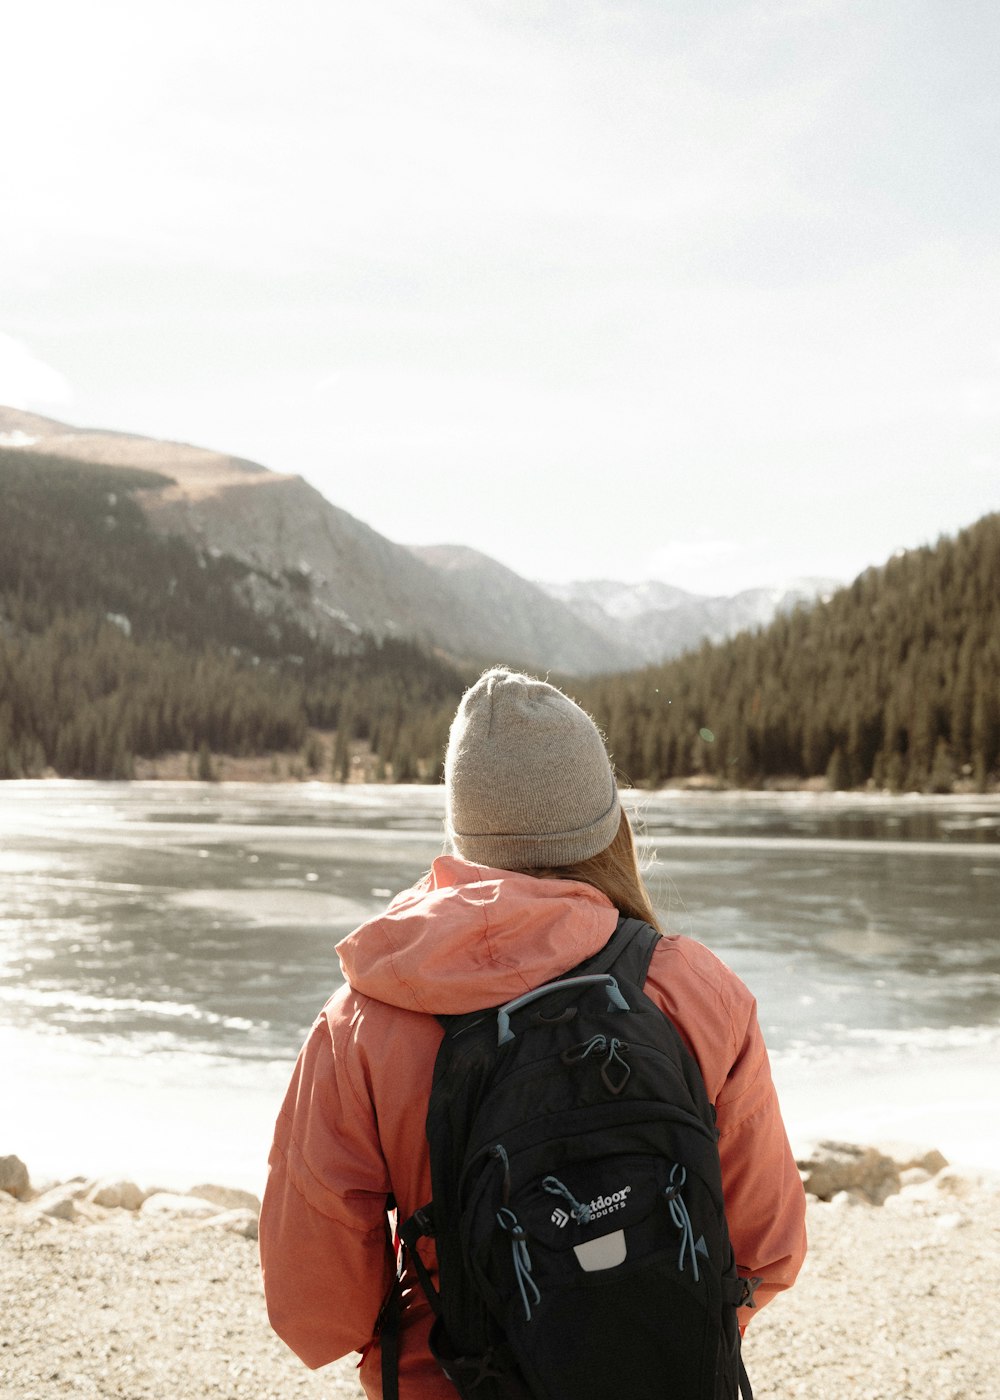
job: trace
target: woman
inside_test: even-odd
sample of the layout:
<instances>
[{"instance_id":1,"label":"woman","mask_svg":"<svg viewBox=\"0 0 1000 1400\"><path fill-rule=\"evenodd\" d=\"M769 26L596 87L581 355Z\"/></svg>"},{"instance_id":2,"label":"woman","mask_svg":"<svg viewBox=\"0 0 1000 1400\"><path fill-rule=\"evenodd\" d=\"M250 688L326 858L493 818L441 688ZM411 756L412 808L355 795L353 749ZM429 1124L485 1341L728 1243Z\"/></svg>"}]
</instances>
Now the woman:
<instances>
[{"instance_id":1,"label":"woman","mask_svg":"<svg viewBox=\"0 0 1000 1400\"><path fill-rule=\"evenodd\" d=\"M272 1326L310 1368L361 1350L361 1380L368 1396L381 1396L376 1320L396 1272L386 1233L387 1197L393 1195L403 1220L432 1198L425 1128L433 1066L443 1032L437 1014L454 1015L501 1004L571 969L603 948L622 913L656 924L605 746L593 722L573 701L548 683L500 669L487 672L463 697L451 729L445 767L449 853L436 859L428 875L337 946L346 983L325 1005L301 1053L276 1128L259 1230L265 1289ZM795 1278L805 1253L804 1194L781 1119L752 995L708 949L687 937L663 936L654 952L644 991L673 1021L699 1065L717 1115L726 1212L740 1275L760 1278L752 1308L740 1309L741 1326ZM402 1400L455 1400L455 1391L433 1360L427 1342L431 1316L419 1288L405 1298L399 1369ZM433 1271L433 1246L421 1253Z\"/></svg>"}]
</instances>

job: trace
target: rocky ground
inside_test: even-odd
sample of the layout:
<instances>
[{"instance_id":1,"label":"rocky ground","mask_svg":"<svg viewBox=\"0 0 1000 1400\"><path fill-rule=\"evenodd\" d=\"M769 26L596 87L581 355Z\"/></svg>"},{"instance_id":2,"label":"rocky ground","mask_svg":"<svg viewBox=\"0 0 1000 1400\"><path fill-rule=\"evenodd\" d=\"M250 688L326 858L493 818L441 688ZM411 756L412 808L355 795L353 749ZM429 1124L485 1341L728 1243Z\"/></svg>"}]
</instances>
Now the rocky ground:
<instances>
[{"instance_id":1,"label":"rocky ground","mask_svg":"<svg viewBox=\"0 0 1000 1400\"><path fill-rule=\"evenodd\" d=\"M131 1183L69 1182L38 1195L14 1158L0 1158L0 1394L13 1400L221 1400L360 1396L352 1359L311 1374L274 1337L267 1324L256 1265L256 1202L242 1193L203 1186L190 1195L141 1191ZM810 1197L810 1255L797 1287L761 1314L748 1333L745 1356L757 1398L837 1396L839 1400L974 1400L995 1394L1000 1370L1000 1342L992 1322L992 1292L1000 1250L1000 1181L944 1168L936 1155L825 1146L800 1162L807 1188L830 1198Z\"/></svg>"},{"instance_id":2,"label":"rocky ground","mask_svg":"<svg viewBox=\"0 0 1000 1400\"><path fill-rule=\"evenodd\" d=\"M744 1356L757 1400L785 1397L836 1397L840 1400L898 1400L908 1396L929 1400L975 1400L996 1395L1000 1373L1000 1339L992 1320L991 1284L1000 1258L1000 1183L946 1171L925 1186L909 1186L877 1208L841 1195L829 1204L811 1199L809 1213L810 1252L796 1287L767 1308L748 1330Z\"/></svg>"}]
</instances>

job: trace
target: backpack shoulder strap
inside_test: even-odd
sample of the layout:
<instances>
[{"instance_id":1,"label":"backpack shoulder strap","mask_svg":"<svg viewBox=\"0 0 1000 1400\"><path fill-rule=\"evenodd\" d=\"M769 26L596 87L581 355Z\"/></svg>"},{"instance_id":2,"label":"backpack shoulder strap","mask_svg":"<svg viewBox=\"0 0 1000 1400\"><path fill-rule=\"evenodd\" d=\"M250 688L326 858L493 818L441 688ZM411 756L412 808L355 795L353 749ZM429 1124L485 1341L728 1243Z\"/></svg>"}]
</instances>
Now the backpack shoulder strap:
<instances>
[{"instance_id":1,"label":"backpack shoulder strap","mask_svg":"<svg viewBox=\"0 0 1000 1400\"><path fill-rule=\"evenodd\" d=\"M601 950L565 975L571 976L589 973L601 973L617 971L641 989L645 981L654 949L661 936L652 926L642 920L620 915L616 928L609 940Z\"/></svg>"}]
</instances>

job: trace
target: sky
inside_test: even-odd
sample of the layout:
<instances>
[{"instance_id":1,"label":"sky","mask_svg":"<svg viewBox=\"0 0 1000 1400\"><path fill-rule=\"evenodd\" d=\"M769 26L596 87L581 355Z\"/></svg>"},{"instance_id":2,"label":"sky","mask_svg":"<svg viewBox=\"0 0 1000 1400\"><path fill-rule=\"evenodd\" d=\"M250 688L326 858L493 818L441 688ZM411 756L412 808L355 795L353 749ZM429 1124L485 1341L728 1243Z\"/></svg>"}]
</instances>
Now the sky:
<instances>
[{"instance_id":1,"label":"sky","mask_svg":"<svg viewBox=\"0 0 1000 1400\"><path fill-rule=\"evenodd\" d=\"M813 575L843 579L1000 508L1000 6L985 0L415 0L181 0L143 7L130 0L36 0L5 15L0 99L0 402L65 420L209 446L303 475L330 500L398 542L469 544L533 579L654 579L713 594Z\"/></svg>"}]
</instances>

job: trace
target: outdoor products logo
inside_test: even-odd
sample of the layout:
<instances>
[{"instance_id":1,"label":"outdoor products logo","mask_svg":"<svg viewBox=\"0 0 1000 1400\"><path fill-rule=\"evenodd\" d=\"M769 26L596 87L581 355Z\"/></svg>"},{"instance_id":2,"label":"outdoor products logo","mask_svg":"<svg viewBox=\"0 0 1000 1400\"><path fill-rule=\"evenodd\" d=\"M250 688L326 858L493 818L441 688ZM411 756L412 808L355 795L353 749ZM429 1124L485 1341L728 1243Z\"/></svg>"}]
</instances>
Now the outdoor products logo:
<instances>
[{"instance_id":1,"label":"outdoor products logo","mask_svg":"<svg viewBox=\"0 0 1000 1400\"><path fill-rule=\"evenodd\" d=\"M586 1224L624 1208L632 1188L628 1185L609 1195L601 1195L589 1202L585 1213L581 1212L581 1223ZM572 1218L563 1208L557 1207L550 1216L551 1221L560 1229L564 1228Z\"/></svg>"},{"instance_id":2,"label":"outdoor products logo","mask_svg":"<svg viewBox=\"0 0 1000 1400\"><path fill-rule=\"evenodd\" d=\"M628 1185L608 1196L602 1195L589 1202L589 1219L592 1221L624 1208L632 1188Z\"/></svg>"}]
</instances>

